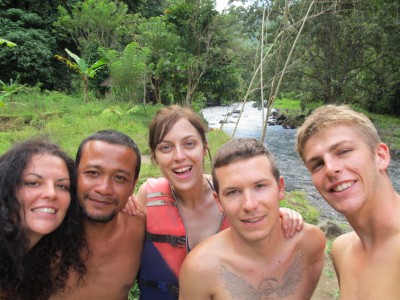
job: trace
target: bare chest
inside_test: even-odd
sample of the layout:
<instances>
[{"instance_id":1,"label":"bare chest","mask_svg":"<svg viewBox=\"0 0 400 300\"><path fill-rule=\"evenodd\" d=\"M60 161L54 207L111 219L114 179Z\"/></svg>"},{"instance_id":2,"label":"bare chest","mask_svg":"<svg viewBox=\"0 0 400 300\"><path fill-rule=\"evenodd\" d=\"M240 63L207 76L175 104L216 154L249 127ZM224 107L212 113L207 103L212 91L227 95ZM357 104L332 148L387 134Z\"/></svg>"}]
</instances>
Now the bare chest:
<instances>
[{"instance_id":1,"label":"bare chest","mask_svg":"<svg viewBox=\"0 0 400 300\"><path fill-rule=\"evenodd\" d=\"M71 274L67 289L64 293L52 298L53 299L98 299L96 300L116 299L127 300L130 288L132 287L137 276L138 270L140 264L141 246L134 242L122 239L108 242L97 243L93 243L89 245L91 253L86 263L88 271L84 278L84 282L78 286L75 274Z\"/></svg>"},{"instance_id":2,"label":"bare chest","mask_svg":"<svg viewBox=\"0 0 400 300\"><path fill-rule=\"evenodd\" d=\"M310 299L315 283L311 282L309 270L309 266L301 251L297 251L292 259L278 260L265 266L259 265L252 265L245 268L240 268L237 264L233 270L228 266L221 266L219 273L221 280L218 286L215 299L246 299L251 300L260 299Z\"/></svg>"},{"instance_id":3,"label":"bare chest","mask_svg":"<svg viewBox=\"0 0 400 300\"><path fill-rule=\"evenodd\" d=\"M400 289L398 288L400 279L400 251L395 251L387 249L386 249L367 257L362 255L349 255L343 258L344 263L340 264L339 270L341 296L341 300L352 299L400 299Z\"/></svg>"}]
</instances>

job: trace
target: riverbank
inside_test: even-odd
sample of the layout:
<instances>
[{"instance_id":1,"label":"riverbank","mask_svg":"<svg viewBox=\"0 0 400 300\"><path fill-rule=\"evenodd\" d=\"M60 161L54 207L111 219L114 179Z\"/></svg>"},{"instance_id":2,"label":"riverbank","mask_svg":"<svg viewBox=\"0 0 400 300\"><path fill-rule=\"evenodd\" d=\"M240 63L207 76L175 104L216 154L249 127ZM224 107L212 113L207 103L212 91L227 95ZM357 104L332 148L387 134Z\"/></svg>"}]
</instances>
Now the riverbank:
<instances>
[{"instance_id":1,"label":"riverbank","mask_svg":"<svg viewBox=\"0 0 400 300\"><path fill-rule=\"evenodd\" d=\"M280 98L275 101L274 106L275 111L272 116L274 122L270 122L270 126L281 125L285 128L291 129L295 129L303 123L306 116L314 109L323 103L311 103L307 105L304 110L301 109L300 102L296 100L285 98ZM376 114L368 112L355 106L350 106L355 110L363 113L367 115L375 125L382 140L385 143L389 146L392 157L396 159L400 159L400 119L392 116ZM211 128L220 127L222 123L235 123L239 117L242 104L235 103L237 104L226 105L223 113L223 117L216 121L217 125L211 123ZM253 111L255 118L255 123L259 115L261 115L261 110L256 109ZM254 107L254 102L250 102L245 105ZM203 110L207 110L211 108L206 108Z\"/></svg>"},{"instance_id":2,"label":"riverbank","mask_svg":"<svg viewBox=\"0 0 400 300\"><path fill-rule=\"evenodd\" d=\"M312 206L316 206L321 213L321 221L325 221L332 220L346 227L347 222L343 216L331 208L321 197L312 184L308 170L304 167L303 163L295 151L295 137L296 129L292 128L285 129L282 125L276 125L274 126L268 126L266 138L264 142L269 147L276 157L277 163L282 175L285 179L286 187L287 191L303 191ZM252 137L260 139L262 130L262 112L254 107L253 103L249 102L245 106L242 114L240 114L241 106L233 105L208 108L202 110L203 116L208 123L210 128L215 129L221 129L231 137ZM397 190L400 190L400 159L393 157L390 168L389 173ZM278 110L290 110L287 108L278 108ZM291 111L296 110L291 107ZM230 112L237 111L234 113Z\"/></svg>"}]
</instances>

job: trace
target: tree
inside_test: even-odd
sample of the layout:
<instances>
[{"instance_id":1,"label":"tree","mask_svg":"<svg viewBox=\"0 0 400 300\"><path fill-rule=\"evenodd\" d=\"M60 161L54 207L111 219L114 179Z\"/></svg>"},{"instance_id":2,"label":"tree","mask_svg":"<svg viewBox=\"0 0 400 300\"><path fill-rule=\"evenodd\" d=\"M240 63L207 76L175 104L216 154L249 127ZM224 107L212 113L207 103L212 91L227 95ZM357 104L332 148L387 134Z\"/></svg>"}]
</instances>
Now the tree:
<instances>
[{"instance_id":1,"label":"tree","mask_svg":"<svg viewBox=\"0 0 400 300\"><path fill-rule=\"evenodd\" d=\"M180 86L179 89L185 91L184 100L184 105L190 105L193 98L202 78L209 68L215 64L213 58L219 59L219 57L213 56L215 30L214 23L214 17L218 14L214 7L214 3L210 0L203 1L195 0L185 1L179 0L175 0L170 7L166 9L166 14L167 22L174 24L176 33L181 37L182 46L185 51L180 53L176 61L181 71L180 78L186 81L185 84Z\"/></svg>"},{"instance_id":2,"label":"tree","mask_svg":"<svg viewBox=\"0 0 400 300\"><path fill-rule=\"evenodd\" d=\"M128 14L128 6L121 1L99 0L86 0L72 4L70 10L60 6L58 19L54 24L61 34L67 35L74 41L76 46L84 58L88 59L92 56L97 54L97 49L101 47L107 50L112 49L119 50L123 50L126 44L130 42L135 28L140 17L134 15Z\"/></svg>"},{"instance_id":3,"label":"tree","mask_svg":"<svg viewBox=\"0 0 400 300\"><path fill-rule=\"evenodd\" d=\"M89 78L94 78L98 69L102 67L108 63L108 59L104 57L100 59L91 65L89 66L87 62L83 59L78 56L67 49L65 49L69 56L73 58L74 62L68 59L58 55L55 55L55 58L64 62L72 69L80 75L83 81L84 87L84 103L88 102L88 94Z\"/></svg>"},{"instance_id":4,"label":"tree","mask_svg":"<svg viewBox=\"0 0 400 300\"><path fill-rule=\"evenodd\" d=\"M167 95L169 92L169 83L172 79L171 73L175 73L176 59L182 50L180 37L175 33L174 33L172 25L166 23L164 15L161 17L153 17L145 20L139 25L137 39L138 43L144 47L151 49L151 61L154 67L150 70L149 77L149 82L154 93L156 103L162 103L162 94Z\"/></svg>"},{"instance_id":5,"label":"tree","mask_svg":"<svg viewBox=\"0 0 400 300\"><path fill-rule=\"evenodd\" d=\"M113 93L121 100L130 100L136 103L140 101L134 100L142 98L141 96L146 94L146 85L150 66L147 65L152 51L147 47L140 48L137 43L129 43L126 47L122 55L113 59L110 65L111 84Z\"/></svg>"},{"instance_id":6,"label":"tree","mask_svg":"<svg viewBox=\"0 0 400 300\"><path fill-rule=\"evenodd\" d=\"M52 54L56 48L56 42L54 37L49 34L45 29L45 24L42 19L38 15L31 13L27 13L19 9L9 9L4 11L0 11L0 36L5 40L13 41L19 47L0 47L0 79L6 82L13 78L19 77L20 83L25 84L34 85L39 82L43 83L46 88L52 87L56 79L53 75L52 60Z\"/></svg>"},{"instance_id":7,"label":"tree","mask_svg":"<svg viewBox=\"0 0 400 300\"><path fill-rule=\"evenodd\" d=\"M368 110L383 113L390 113L400 115L400 106L398 98L400 83L400 60L397 52L400 40L399 3L395 1L383 0L366 0L355 2L345 2L337 8L337 13L324 15L308 23L304 33L306 38L301 41L301 48L306 49L304 57L307 62L307 66L301 66L297 71L297 77L292 81L300 83L298 89L306 92L303 96L303 100L321 100L325 103L339 103L348 102L357 103Z\"/></svg>"}]
</instances>

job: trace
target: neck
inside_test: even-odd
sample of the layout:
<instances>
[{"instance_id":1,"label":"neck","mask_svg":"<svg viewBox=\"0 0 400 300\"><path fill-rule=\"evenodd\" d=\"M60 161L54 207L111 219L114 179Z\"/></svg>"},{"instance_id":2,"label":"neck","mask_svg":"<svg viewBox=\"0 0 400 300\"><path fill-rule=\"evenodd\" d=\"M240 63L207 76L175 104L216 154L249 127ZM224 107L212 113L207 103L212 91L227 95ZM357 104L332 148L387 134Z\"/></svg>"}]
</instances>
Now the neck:
<instances>
[{"instance_id":1,"label":"neck","mask_svg":"<svg viewBox=\"0 0 400 300\"><path fill-rule=\"evenodd\" d=\"M28 248L28 252L38 243L43 236L44 235L34 234L36 233L31 233L28 237L29 243Z\"/></svg>"},{"instance_id":2,"label":"neck","mask_svg":"<svg viewBox=\"0 0 400 300\"><path fill-rule=\"evenodd\" d=\"M117 214L113 219L108 222L102 223L104 222L98 222L92 221L86 218L84 220L84 227L85 235L89 240L94 239L101 239L110 236L115 233L115 229L118 225L119 214Z\"/></svg>"},{"instance_id":3,"label":"neck","mask_svg":"<svg viewBox=\"0 0 400 300\"><path fill-rule=\"evenodd\" d=\"M210 192L212 196L212 190L207 180L204 174L203 176L203 180L198 182L195 186L188 190L181 190L174 188L176 187L170 186L176 201L180 204L187 207L190 206L194 207L204 203L204 202Z\"/></svg>"},{"instance_id":4,"label":"neck","mask_svg":"<svg viewBox=\"0 0 400 300\"><path fill-rule=\"evenodd\" d=\"M242 253L244 257L260 258L258 259L263 262L271 260L275 260L277 256L283 250L281 249L282 241L285 239L282 227L281 219L279 217L270 232L268 236L258 241L251 241L245 240L242 236L238 235L232 227L229 229L233 245L238 253Z\"/></svg>"},{"instance_id":5,"label":"neck","mask_svg":"<svg viewBox=\"0 0 400 300\"><path fill-rule=\"evenodd\" d=\"M360 239L365 248L366 249L370 249L377 245L383 244L383 243L394 235L400 234L400 221L398 217L400 214L400 195L397 194L394 189L387 190L387 193L382 193L382 188L379 194L376 198L371 200L374 205L367 205L360 211L353 215L346 217L352 227Z\"/></svg>"}]
</instances>

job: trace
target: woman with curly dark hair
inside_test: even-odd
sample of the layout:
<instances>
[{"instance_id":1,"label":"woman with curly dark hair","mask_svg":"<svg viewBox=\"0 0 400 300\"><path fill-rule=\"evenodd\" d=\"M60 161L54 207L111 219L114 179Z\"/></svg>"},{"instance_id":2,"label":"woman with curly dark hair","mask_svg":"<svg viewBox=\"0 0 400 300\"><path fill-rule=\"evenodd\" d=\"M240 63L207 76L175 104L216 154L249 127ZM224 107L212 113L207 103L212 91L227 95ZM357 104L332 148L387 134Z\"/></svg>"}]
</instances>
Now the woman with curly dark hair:
<instances>
[{"instance_id":1,"label":"woman with curly dark hair","mask_svg":"<svg viewBox=\"0 0 400 300\"><path fill-rule=\"evenodd\" d=\"M51 293L65 288L65 282L68 277L68 270L72 268L78 273L81 280L86 271L83 259L87 254L87 245L83 235L80 207L76 199L76 173L74 161L57 146L43 139L31 139L16 145L0 157L0 299L47 299Z\"/></svg>"}]
</instances>

